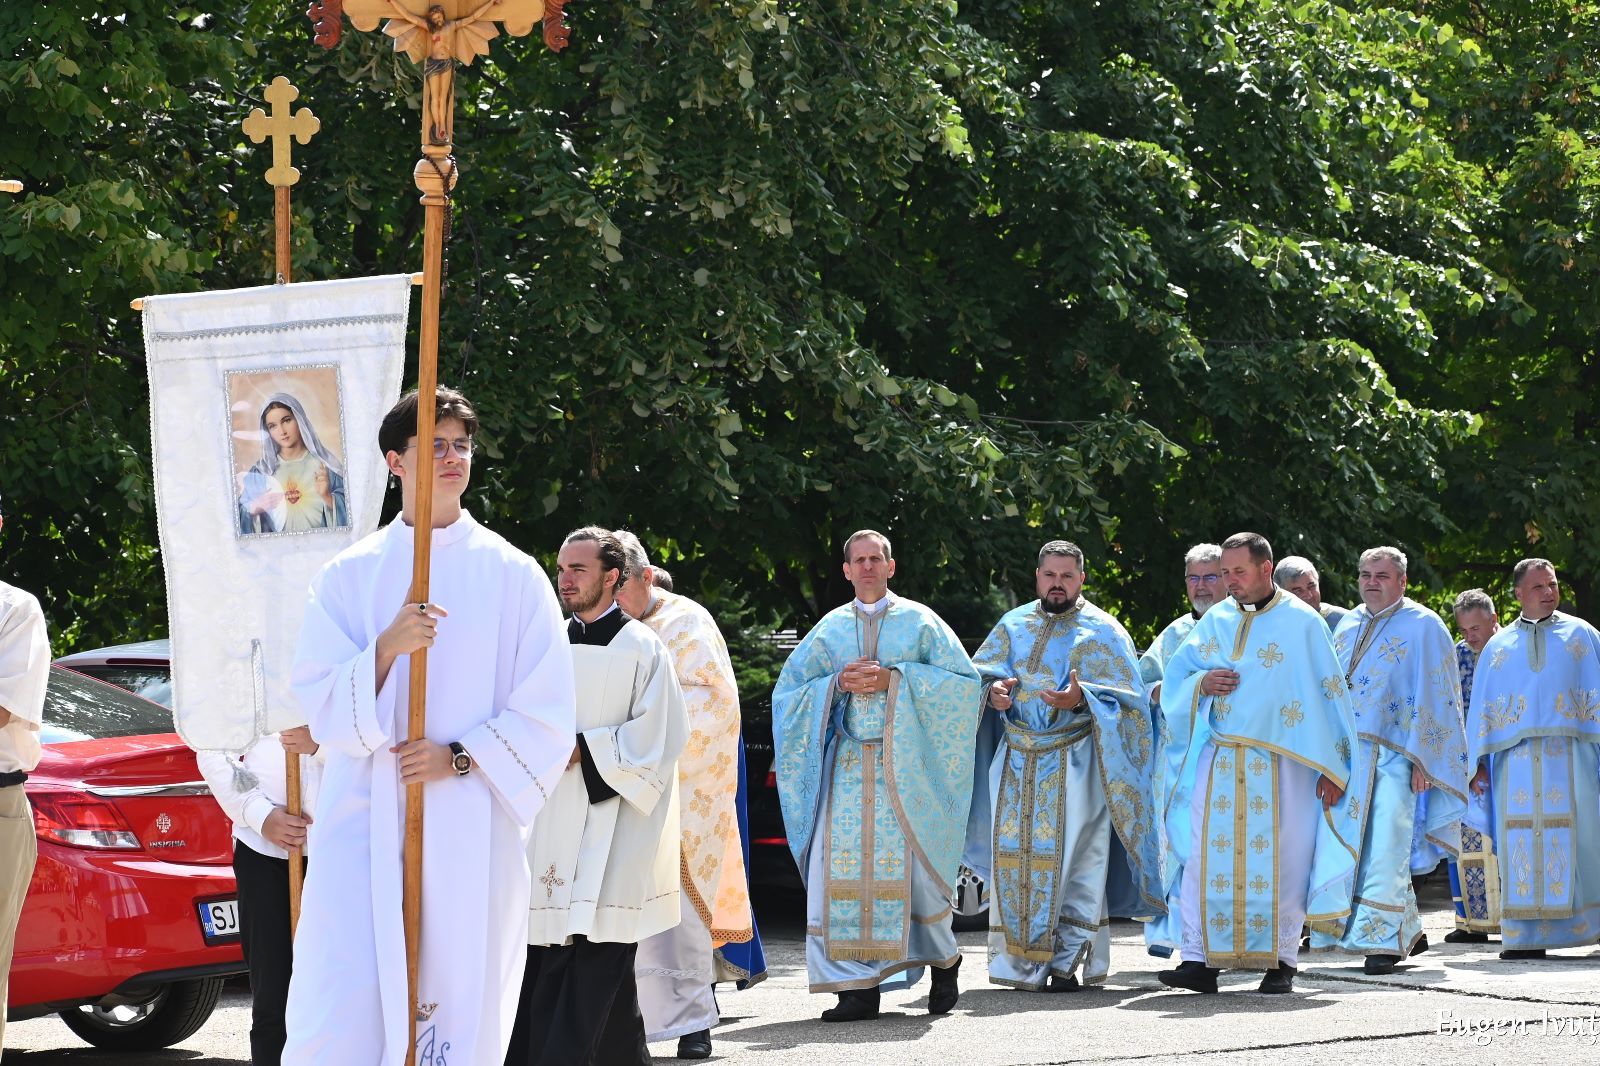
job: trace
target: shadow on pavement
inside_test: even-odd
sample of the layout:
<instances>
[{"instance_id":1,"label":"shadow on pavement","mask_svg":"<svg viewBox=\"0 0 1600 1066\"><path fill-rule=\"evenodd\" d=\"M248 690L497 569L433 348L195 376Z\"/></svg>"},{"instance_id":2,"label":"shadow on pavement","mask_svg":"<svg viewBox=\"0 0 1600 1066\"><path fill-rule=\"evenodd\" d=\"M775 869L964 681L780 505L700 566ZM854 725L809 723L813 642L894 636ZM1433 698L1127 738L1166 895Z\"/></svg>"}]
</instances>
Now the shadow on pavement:
<instances>
[{"instance_id":1,"label":"shadow on pavement","mask_svg":"<svg viewBox=\"0 0 1600 1066\"><path fill-rule=\"evenodd\" d=\"M1250 980L1230 984L1225 977L1217 994L1201 994L1167 987L1154 982L1128 991L1138 997L1119 1005L1121 1009L1146 1012L1161 1012L1171 1016L1208 1016L1212 1015L1294 1013L1335 1007L1336 1001L1309 994L1318 990L1297 988L1293 994L1271 995L1256 992L1260 977L1252 975Z\"/></svg>"},{"instance_id":2,"label":"shadow on pavement","mask_svg":"<svg viewBox=\"0 0 1600 1066\"><path fill-rule=\"evenodd\" d=\"M996 1017L1019 1013L1088 1010L1122 1005L1124 1001L1144 995L1146 990L1098 985L1070 993L1033 992L1005 987L987 986L963 991L956 1011L979 1017Z\"/></svg>"},{"instance_id":3,"label":"shadow on pavement","mask_svg":"<svg viewBox=\"0 0 1600 1066\"><path fill-rule=\"evenodd\" d=\"M916 1000L906 1007L892 1006L883 1010L878 1019L864 1022L836 1024L822 1022L815 1017L802 1020L777 1022L728 1032L724 1038L730 1043L737 1043L756 1051L780 1050L812 1045L859 1045L879 1043L900 1043L917 1039L934 1025L955 1021L964 1013L960 1004L954 1014L939 1016L925 1014L925 997L922 1006ZM834 1003L833 996L818 996L818 1012Z\"/></svg>"}]
</instances>

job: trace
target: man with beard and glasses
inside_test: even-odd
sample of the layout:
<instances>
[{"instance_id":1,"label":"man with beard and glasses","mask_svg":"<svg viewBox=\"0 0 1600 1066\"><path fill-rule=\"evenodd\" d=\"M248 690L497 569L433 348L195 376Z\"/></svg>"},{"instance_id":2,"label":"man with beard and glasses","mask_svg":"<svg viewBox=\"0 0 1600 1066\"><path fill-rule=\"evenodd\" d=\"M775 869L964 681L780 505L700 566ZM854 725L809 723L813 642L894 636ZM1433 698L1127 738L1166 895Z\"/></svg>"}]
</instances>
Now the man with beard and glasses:
<instances>
[{"instance_id":1,"label":"man with beard and glasses","mask_svg":"<svg viewBox=\"0 0 1600 1066\"><path fill-rule=\"evenodd\" d=\"M1035 577L1039 598L1004 615L973 658L983 683L983 706L993 711L980 730L976 764L987 803L975 802L966 855L967 865L990 883L989 975L991 983L1035 991L1068 992L1086 984L1102 982L1108 973L1110 940L1106 877L1113 838L1121 841L1145 919L1163 912L1153 781L1158 761L1157 742L1131 639L1118 621L1083 598L1084 554L1074 543L1054 539L1039 550Z\"/></svg>"},{"instance_id":2,"label":"man with beard and glasses","mask_svg":"<svg viewBox=\"0 0 1600 1066\"><path fill-rule=\"evenodd\" d=\"M506 1066L648 1066L650 1061L637 994L634 963L638 942L678 924L680 917L680 878L678 760L688 738L688 719L670 655L650 628L630 618L617 606L616 591L628 578L623 547L611 531L588 526L569 533L558 554L558 590L563 606L573 613L568 624L577 696L577 735L566 770L534 824L527 851L535 886L530 907L528 959Z\"/></svg>"},{"instance_id":3,"label":"man with beard and glasses","mask_svg":"<svg viewBox=\"0 0 1600 1066\"><path fill-rule=\"evenodd\" d=\"M855 589L855 600L831 611L802 640L786 662L773 693L774 765L789 840L807 889L807 965L811 992L838 992L840 1004L823 1012L825 1022L850 1022L878 1017L881 988L911 987L932 966L928 1013L947 1014L959 998L957 973L961 957L952 926L950 896L959 866L972 793L973 741L978 719L979 678L957 636L930 608L888 591L895 564L886 535L862 529L844 541L844 573Z\"/></svg>"},{"instance_id":4,"label":"man with beard and glasses","mask_svg":"<svg viewBox=\"0 0 1600 1066\"><path fill-rule=\"evenodd\" d=\"M1273 574L1275 584L1294 595L1313 608L1325 622L1330 632L1336 630L1349 609L1323 602L1320 590L1320 577L1315 565L1307 558L1299 556L1287 556L1278 562Z\"/></svg>"},{"instance_id":5,"label":"man with beard and glasses","mask_svg":"<svg viewBox=\"0 0 1600 1066\"><path fill-rule=\"evenodd\" d=\"M1163 985L1215 994L1220 967L1266 970L1258 991L1281 994L1292 992L1304 921L1341 918L1350 912L1359 829L1345 795L1356 741L1355 726L1342 672L1327 628L1313 608L1274 585L1271 547L1259 534L1239 532L1222 543L1221 572L1230 597L1207 611L1166 667L1161 707L1173 746L1184 751L1178 774L1164 782L1168 863L1181 887L1181 964L1157 975Z\"/></svg>"}]
</instances>

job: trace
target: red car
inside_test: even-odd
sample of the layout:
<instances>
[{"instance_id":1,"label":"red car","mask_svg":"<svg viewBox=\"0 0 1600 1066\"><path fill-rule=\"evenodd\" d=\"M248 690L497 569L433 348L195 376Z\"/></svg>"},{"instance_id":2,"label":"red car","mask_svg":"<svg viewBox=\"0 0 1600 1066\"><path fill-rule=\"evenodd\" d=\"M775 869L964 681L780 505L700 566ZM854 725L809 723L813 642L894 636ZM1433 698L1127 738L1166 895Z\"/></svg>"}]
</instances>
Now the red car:
<instances>
[{"instance_id":1,"label":"red car","mask_svg":"<svg viewBox=\"0 0 1600 1066\"><path fill-rule=\"evenodd\" d=\"M97 1046L137 1052L165 1047L192 1036L213 1012L226 977L247 972L240 949L230 823L198 773L195 757L174 732L168 708L56 665L50 674L44 713L42 762L24 786L34 811L39 857L20 918L10 976L8 1017L14 1021L56 1012L78 1036Z\"/></svg>"}]
</instances>

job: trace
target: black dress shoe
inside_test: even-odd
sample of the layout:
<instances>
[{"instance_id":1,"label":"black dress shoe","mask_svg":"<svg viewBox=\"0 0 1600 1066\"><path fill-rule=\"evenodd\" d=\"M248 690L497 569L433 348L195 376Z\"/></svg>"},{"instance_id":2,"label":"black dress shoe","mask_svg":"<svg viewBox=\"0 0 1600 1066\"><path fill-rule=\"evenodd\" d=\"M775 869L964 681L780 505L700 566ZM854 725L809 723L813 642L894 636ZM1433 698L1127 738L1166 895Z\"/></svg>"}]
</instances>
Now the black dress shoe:
<instances>
[{"instance_id":1,"label":"black dress shoe","mask_svg":"<svg viewBox=\"0 0 1600 1066\"><path fill-rule=\"evenodd\" d=\"M928 1005L928 1012L932 1015L948 1014L955 1006L959 997L958 972L962 961L958 957L955 964L946 968L933 968Z\"/></svg>"},{"instance_id":2,"label":"black dress shoe","mask_svg":"<svg viewBox=\"0 0 1600 1066\"><path fill-rule=\"evenodd\" d=\"M712 1050L712 1043L709 1030L702 1030L695 1033L685 1035L679 1039L677 1054L677 1059L705 1059L710 1057Z\"/></svg>"},{"instance_id":3,"label":"black dress shoe","mask_svg":"<svg viewBox=\"0 0 1600 1066\"><path fill-rule=\"evenodd\" d=\"M1414 957L1429 950L1430 946L1428 939L1425 934L1420 936L1416 944L1410 952L1410 956Z\"/></svg>"},{"instance_id":4,"label":"black dress shoe","mask_svg":"<svg viewBox=\"0 0 1600 1066\"><path fill-rule=\"evenodd\" d=\"M1546 949L1510 949L1499 952L1499 958L1508 961L1542 959L1546 957Z\"/></svg>"},{"instance_id":5,"label":"black dress shoe","mask_svg":"<svg viewBox=\"0 0 1600 1066\"><path fill-rule=\"evenodd\" d=\"M876 986L870 989L848 990L838 993L839 1001L837 1005L822 1012L821 1021L839 1023L876 1019L879 1015L880 991Z\"/></svg>"},{"instance_id":6,"label":"black dress shoe","mask_svg":"<svg viewBox=\"0 0 1600 1066\"><path fill-rule=\"evenodd\" d=\"M1208 967L1203 963L1196 961L1184 961L1175 969L1158 972L1157 977L1161 983L1170 987L1185 989L1201 993L1213 994L1218 991L1217 978L1220 969Z\"/></svg>"},{"instance_id":7,"label":"black dress shoe","mask_svg":"<svg viewBox=\"0 0 1600 1066\"><path fill-rule=\"evenodd\" d=\"M1293 992L1293 984L1297 971L1297 967L1280 962L1276 968L1266 972L1258 988L1258 992L1270 994L1287 994Z\"/></svg>"},{"instance_id":8,"label":"black dress shoe","mask_svg":"<svg viewBox=\"0 0 1600 1066\"><path fill-rule=\"evenodd\" d=\"M1445 943L1487 943L1490 939L1489 934L1485 933L1458 929L1447 934L1444 938Z\"/></svg>"},{"instance_id":9,"label":"black dress shoe","mask_svg":"<svg viewBox=\"0 0 1600 1066\"><path fill-rule=\"evenodd\" d=\"M1081 989L1080 982L1074 973L1063 977L1052 973L1048 978L1047 991L1051 993L1063 993L1076 992Z\"/></svg>"},{"instance_id":10,"label":"black dress shoe","mask_svg":"<svg viewBox=\"0 0 1600 1066\"><path fill-rule=\"evenodd\" d=\"M1366 975L1379 975L1393 973L1396 966L1401 960L1401 956L1385 955L1368 955L1365 960L1363 969Z\"/></svg>"}]
</instances>

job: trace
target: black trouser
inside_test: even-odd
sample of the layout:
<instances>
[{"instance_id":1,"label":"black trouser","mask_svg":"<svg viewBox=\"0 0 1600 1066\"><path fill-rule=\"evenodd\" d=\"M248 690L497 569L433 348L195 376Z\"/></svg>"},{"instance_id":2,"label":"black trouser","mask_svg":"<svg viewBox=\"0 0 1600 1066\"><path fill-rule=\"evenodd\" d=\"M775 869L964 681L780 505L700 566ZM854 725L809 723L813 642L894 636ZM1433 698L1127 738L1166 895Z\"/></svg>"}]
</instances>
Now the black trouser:
<instances>
[{"instance_id":1,"label":"black trouser","mask_svg":"<svg viewBox=\"0 0 1600 1066\"><path fill-rule=\"evenodd\" d=\"M243 955L249 968L253 1007L250 1041L253 1066L279 1066L286 1039L285 1012L292 967L292 943L287 860L264 855L236 840L234 855Z\"/></svg>"},{"instance_id":2,"label":"black trouser","mask_svg":"<svg viewBox=\"0 0 1600 1066\"><path fill-rule=\"evenodd\" d=\"M579 935L570 946L531 947L506 1061L507 1066L647 1066L651 1063L637 997L634 964L637 945L633 943L592 942Z\"/></svg>"}]
</instances>

